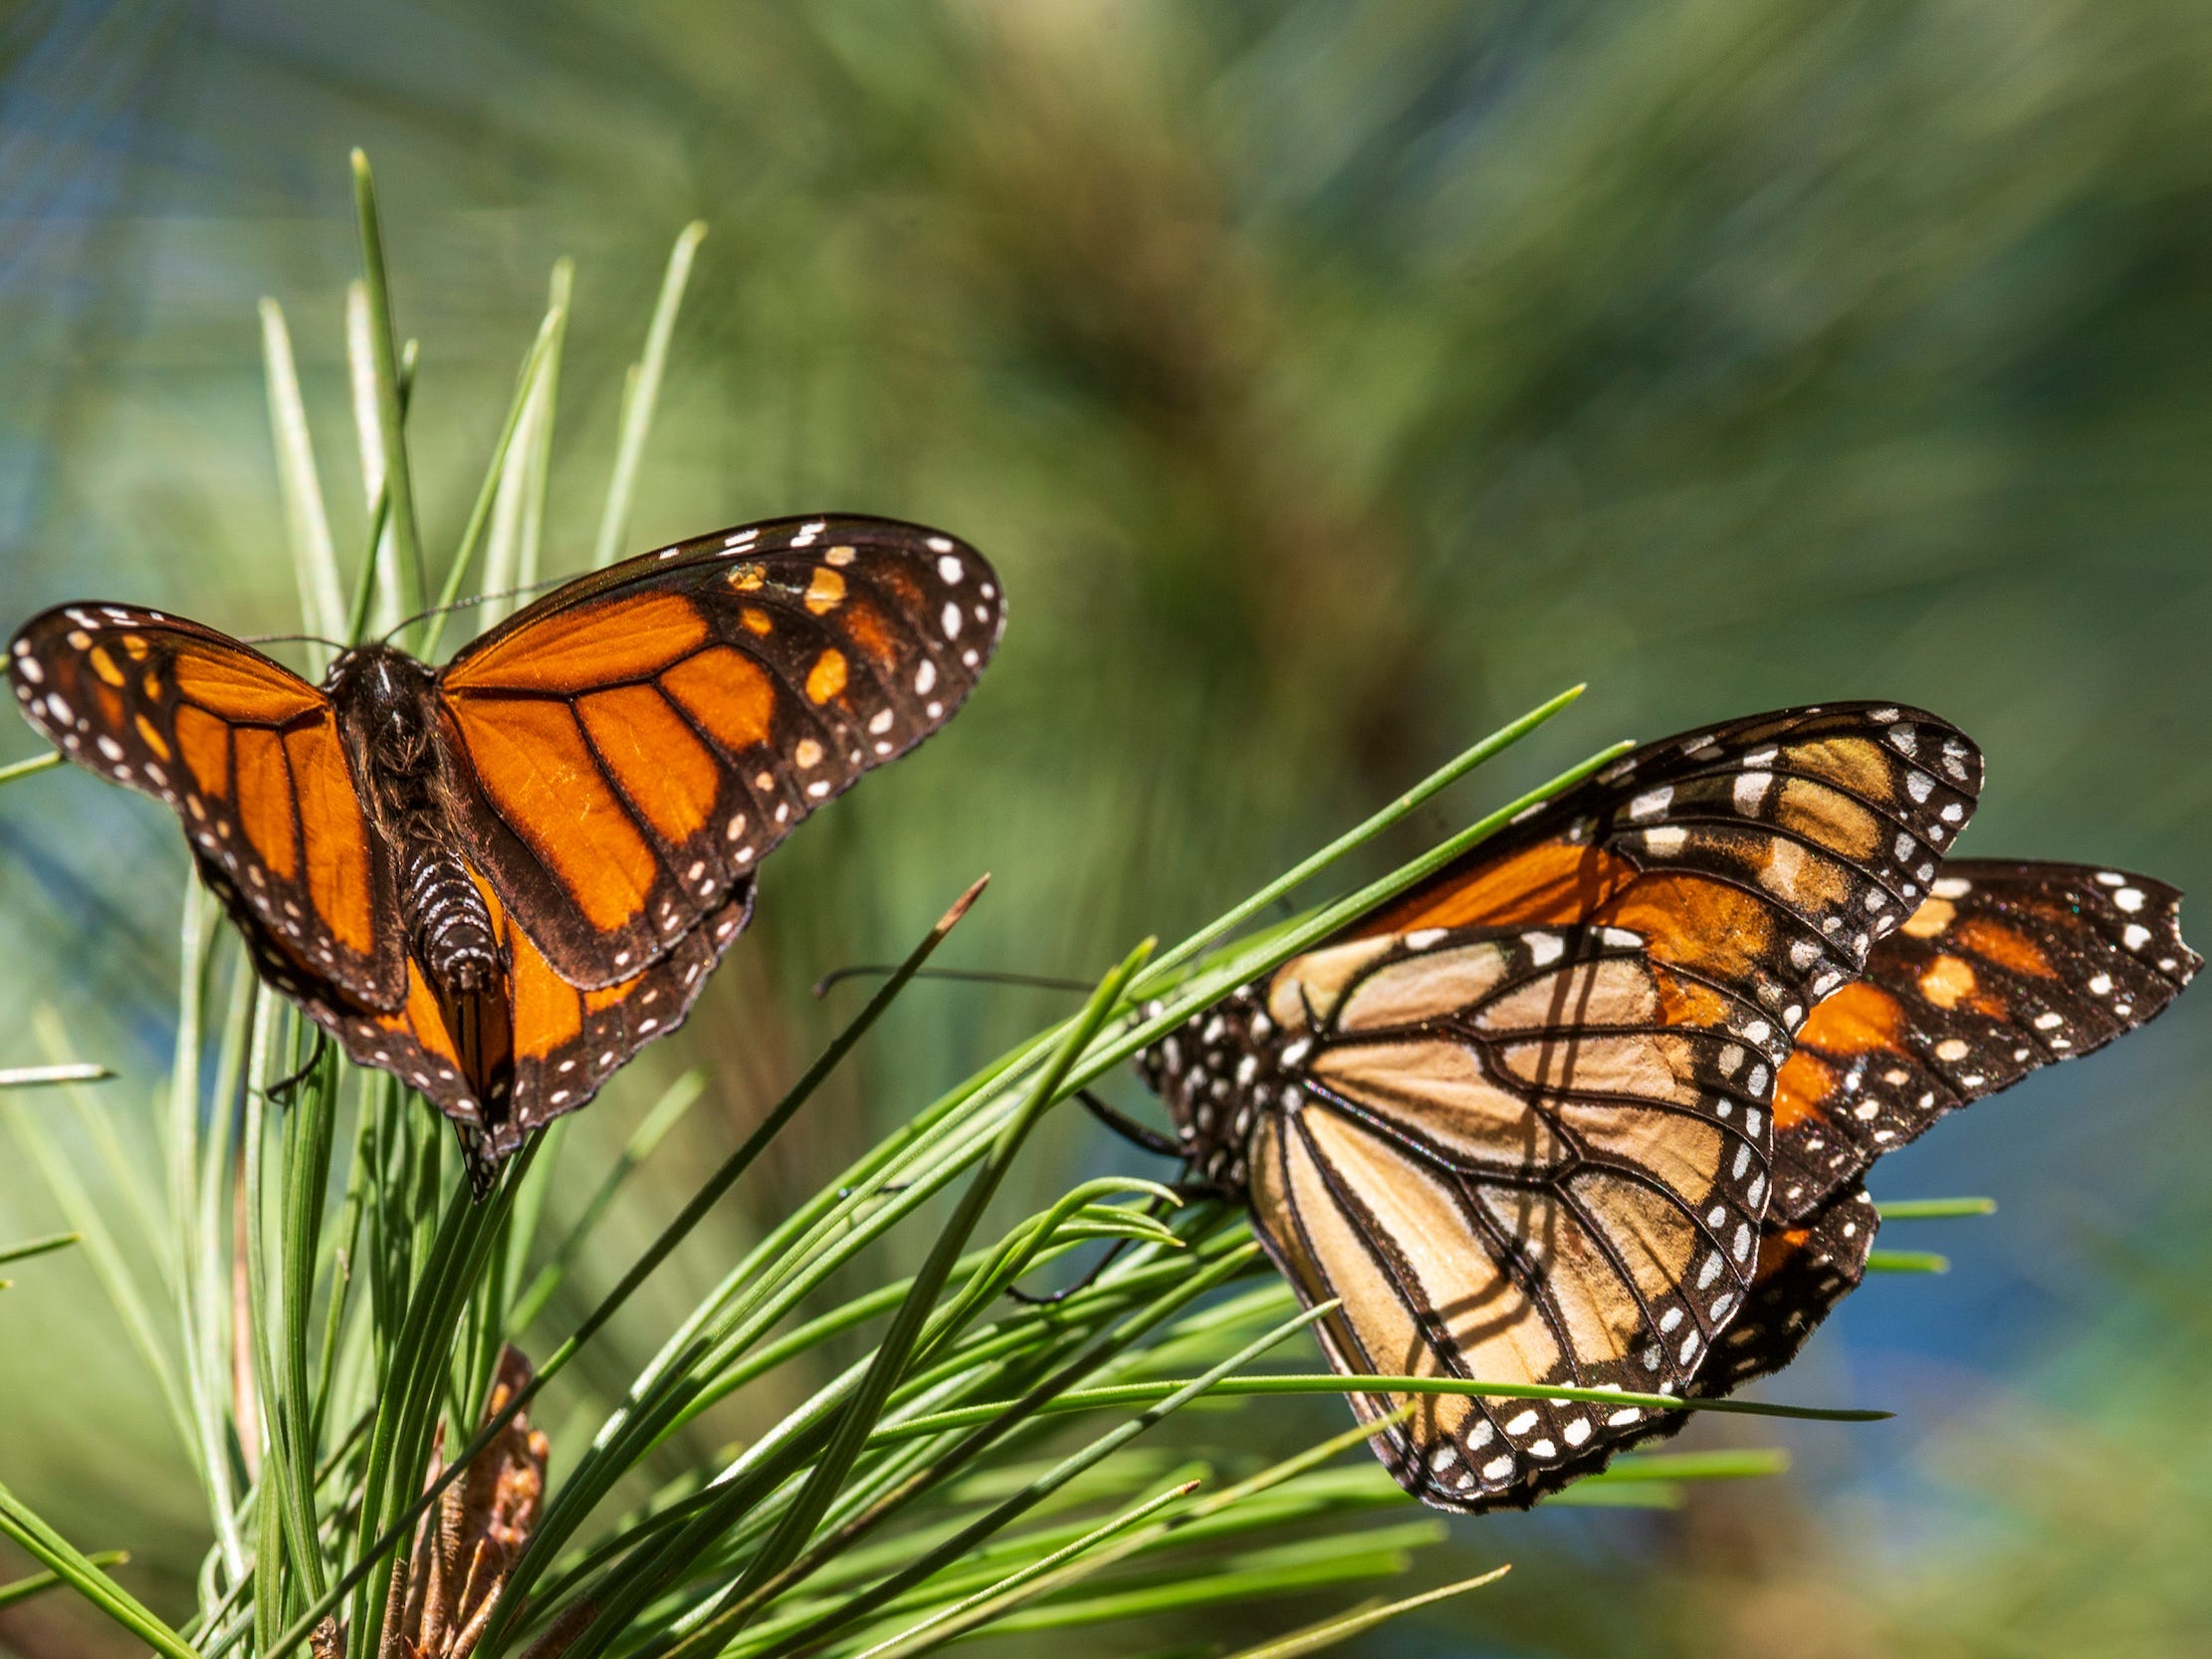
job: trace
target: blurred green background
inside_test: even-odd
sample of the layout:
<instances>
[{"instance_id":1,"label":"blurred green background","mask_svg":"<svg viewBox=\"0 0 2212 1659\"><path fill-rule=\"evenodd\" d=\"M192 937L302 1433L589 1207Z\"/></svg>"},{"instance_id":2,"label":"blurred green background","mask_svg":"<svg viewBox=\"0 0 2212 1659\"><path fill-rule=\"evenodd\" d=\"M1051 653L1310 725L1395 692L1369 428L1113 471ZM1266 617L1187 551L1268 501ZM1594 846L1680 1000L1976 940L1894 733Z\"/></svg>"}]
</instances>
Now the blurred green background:
<instances>
[{"instance_id":1,"label":"blurred green background","mask_svg":"<svg viewBox=\"0 0 2212 1659\"><path fill-rule=\"evenodd\" d=\"M422 342L411 441L432 548L456 538L559 254L578 262L555 445L549 571L579 569L597 523L621 386L676 230L706 219L628 547L787 511L856 508L945 524L997 562L1012 603L1000 660L948 734L813 823L769 868L760 913L680 1038L649 1052L580 1122L573 1190L685 1063L713 1066L712 1091L603 1234L611 1275L829 1029L806 984L834 964L897 953L978 870L997 880L954 951L966 965L1090 973L1147 930L1178 936L1520 707L1588 678L1585 701L1379 854L1402 853L1606 740L1803 699L1893 696L1936 708L1983 743L1991 781L1969 850L2107 860L2212 890L2212 9L2195 0L1663 0L949 1L624 5L367 0L342 8L15 0L0 25L0 625L62 597L130 597L245 633L297 627L253 306L266 293L288 310L343 557L364 533L341 344L342 285L357 270L344 151L364 144L379 169L401 332ZM2212 1637L2212 1448L2200 1402L2212 1347L2212 1002L2202 990L2142 1036L1965 1114L1880 1169L1877 1196L1992 1193L1989 1221L1894 1225L1885 1242L1951 1254L1949 1278L1876 1280L1770 1393L1895 1408L1894 1423L1782 1434L1799 1464L1785 1480L1694 1491L1687 1510L1459 1521L1432 1576L1514 1560L1505 1584L1369 1638L1372 1655L2174 1655ZM29 1011L51 1002L77 1055L117 1067L100 1100L134 1134L167 1064L182 844L157 808L71 773L0 792L0 1066L43 1059ZM0 1304L0 1476L88 1547L130 1546L129 1582L158 1601L196 1566L203 1523L155 1398L82 1260L27 1263ZM1046 993L922 988L582 1370L575 1421L789 1193L1062 1006ZM1141 1161L1073 1118L1050 1125L1028 1164L1035 1188ZM0 1646L34 1657L104 1641L52 1599L0 1615ZM0 1238L60 1225L13 1141L0 1143ZM1266 1410L1269 1436L1336 1426L1334 1405ZM1683 1444L1769 1444L1777 1435L1706 1421ZM1112 1633L1050 1639L1075 1652L1142 1650ZM1252 1635L1244 1614L1154 1636Z\"/></svg>"}]
</instances>

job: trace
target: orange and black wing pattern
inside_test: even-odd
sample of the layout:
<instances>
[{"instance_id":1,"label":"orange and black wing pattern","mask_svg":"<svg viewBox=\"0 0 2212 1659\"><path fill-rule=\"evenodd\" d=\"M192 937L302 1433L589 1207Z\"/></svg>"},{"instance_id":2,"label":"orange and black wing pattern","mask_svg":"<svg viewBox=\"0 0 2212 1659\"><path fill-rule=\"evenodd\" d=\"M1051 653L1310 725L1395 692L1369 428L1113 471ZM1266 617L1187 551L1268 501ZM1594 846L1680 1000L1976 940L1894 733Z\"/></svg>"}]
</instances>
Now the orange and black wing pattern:
<instances>
[{"instance_id":1,"label":"orange and black wing pattern","mask_svg":"<svg viewBox=\"0 0 2212 1659\"><path fill-rule=\"evenodd\" d=\"M219 631L136 607L81 602L36 617L15 639L8 662L25 715L69 757L175 810L204 878L239 923L262 975L339 1039L352 1057L411 1082L457 1122L479 1188L528 1131L584 1102L638 1048L680 1024L716 962L750 917L759 860L808 812L924 739L959 708L996 645L1004 611L995 573L971 547L939 532L884 520L830 517L761 524L674 546L569 584L467 647L436 677L388 644L347 651L322 689Z\"/></svg>"},{"instance_id":2,"label":"orange and black wing pattern","mask_svg":"<svg viewBox=\"0 0 2212 1659\"><path fill-rule=\"evenodd\" d=\"M616 985L583 991L558 976L479 874L476 883L492 915L507 973L502 993L485 1004L485 1018L500 1024L494 1031L469 1033L439 1000L416 965L409 962L406 1000L396 1010L347 1012L312 1005L309 1011L336 1034L353 1060L394 1073L426 1095L456 1123L472 1180L481 1194L528 1133L588 1102L616 1069L642 1047L682 1025L712 969L749 919L755 885L749 880L738 883L720 906L646 969Z\"/></svg>"},{"instance_id":3,"label":"orange and black wing pattern","mask_svg":"<svg viewBox=\"0 0 2212 1659\"><path fill-rule=\"evenodd\" d=\"M1691 1395L1715 1398L1782 1368L1863 1277L1880 1220L1860 1179L1882 1154L1908 1142L1949 1111L2009 1086L2037 1067L2094 1051L2163 1011L2202 963L2178 931L2179 892L2153 879L2107 868L2045 861L1946 860L1929 896L1897 932L1874 946L1865 976L1816 1007L1780 1076L1775 1099L1775 1188L1759 1244L1757 1275L1743 1307L1691 1384ZM1647 1425L1652 1437L1674 1434L1687 1416L1669 1413Z\"/></svg>"},{"instance_id":4,"label":"orange and black wing pattern","mask_svg":"<svg viewBox=\"0 0 2212 1659\"><path fill-rule=\"evenodd\" d=\"M2178 931L2179 892L2161 882L2109 868L2043 862L1956 859L1945 862L1928 895L1898 931L1876 947L1864 978L1837 991L1815 1009L1782 1072L1775 1107L1778 1132L1775 1204L1781 1220L1796 1221L1951 1110L2014 1083L2039 1066L2092 1052L2162 1012L2202 964Z\"/></svg>"},{"instance_id":5,"label":"orange and black wing pattern","mask_svg":"<svg viewBox=\"0 0 2212 1659\"><path fill-rule=\"evenodd\" d=\"M12 645L11 673L23 712L66 756L104 777L160 800L177 813L204 878L245 930L263 970L281 990L308 1000L341 999L372 1009L396 1009L404 999L406 967L388 858L368 830L330 698L290 670L214 629L138 607L87 602L50 609L24 626Z\"/></svg>"},{"instance_id":6,"label":"orange and black wing pattern","mask_svg":"<svg viewBox=\"0 0 2212 1659\"><path fill-rule=\"evenodd\" d=\"M930 529L875 518L829 517L778 521L679 544L568 585L464 649L439 676L447 743L466 779L463 829L472 861L562 981L591 990L626 984L728 906L768 852L807 814L937 730L971 692L998 639L1004 608L994 571L969 545Z\"/></svg>"},{"instance_id":7,"label":"orange and black wing pattern","mask_svg":"<svg viewBox=\"0 0 2212 1659\"><path fill-rule=\"evenodd\" d=\"M1775 1079L1807 1011L1862 970L1870 950L1913 911L1974 805L1982 763L1964 735L1932 716L1896 705L1855 704L1755 716L1647 746L1183 1032L1149 1059L1200 1174L1249 1196L1258 1233L1307 1303L1342 1302L1321 1329L1342 1370L1680 1393L1693 1385L1751 1291L1770 1187ZM1377 1444L1400 1483L1427 1502L1461 1511L1527 1503L1646 1431L1651 1413L1540 1401L1425 1396ZM1354 1400L1371 1421L1406 1403L1386 1393Z\"/></svg>"},{"instance_id":8,"label":"orange and black wing pattern","mask_svg":"<svg viewBox=\"0 0 2212 1659\"><path fill-rule=\"evenodd\" d=\"M1685 974L1747 993L1786 1039L1814 1004L1864 970L1869 951L1918 906L1971 814L1983 779L1980 753L1962 733L1925 711L1893 704L1848 703L1750 716L1644 746L1542 808L1356 926L1359 937L1450 926L1616 925L1641 933L1656 957Z\"/></svg>"}]
</instances>

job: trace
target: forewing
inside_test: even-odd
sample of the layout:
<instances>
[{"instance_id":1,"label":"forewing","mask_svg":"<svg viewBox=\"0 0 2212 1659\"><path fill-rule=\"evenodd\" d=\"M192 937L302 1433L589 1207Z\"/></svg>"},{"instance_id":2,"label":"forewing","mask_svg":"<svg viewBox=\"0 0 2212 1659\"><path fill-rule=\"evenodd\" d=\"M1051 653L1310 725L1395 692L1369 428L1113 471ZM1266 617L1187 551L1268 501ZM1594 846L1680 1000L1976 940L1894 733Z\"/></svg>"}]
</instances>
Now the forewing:
<instances>
[{"instance_id":1,"label":"forewing","mask_svg":"<svg viewBox=\"0 0 2212 1659\"><path fill-rule=\"evenodd\" d=\"M464 806L473 857L552 965L570 984L599 988L627 981L722 907L794 824L870 770L908 751L957 711L995 648L1003 601L991 567L966 543L923 527L861 517L777 521L676 545L567 585L465 649L440 675L449 742L476 788Z\"/></svg>"},{"instance_id":2,"label":"forewing","mask_svg":"<svg viewBox=\"0 0 2212 1659\"><path fill-rule=\"evenodd\" d=\"M1748 1002L1770 1026L1769 1053L1779 1062L1787 1037L1822 998L1862 972L1874 943L1894 930L1928 892L1941 859L1971 815L1982 777L1981 757L1962 733L1926 712L1892 704L1853 703L1757 714L1639 748L1360 923L1354 933L1369 936L1435 928L1611 922L1645 938L1655 959Z\"/></svg>"},{"instance_id":3,"label":"forewing","mask_svg":"<svg viewBox=\"0 0 2212 1659\"><path fill-rule=\"evenodd\" d=\"M334 995L371 1008L395 1008L404 996L404 949L387 862L367 831L332 706L325 694L281 665L211 628L131 606L84 603L51 609L24 626L12 645L12 674L23 711L68 757L109 779L163 801L179 815L201 872L254 942L258 960L282 990L303 997Z\"/></svg>"},{"instance_id":4,"label":"forewing","mask_svg":"<svg viewBox=\"0 0 2212 1659\"><path fill-rule=\"evenodd\" d=\"M1280 1032L1284 1104L1260 1117L1251 1144L1249 1190L1260 1235L1309 1304L1340 1296L1345 1307L1325 1323L1332 1360L1348 1371L1673 1393L1686 1388L1748 1290L1765 1192L1771 1066L1731 1026L1734 1007L1655 960L1637 937L1621 929L1568 927L1515 933L1452 929L1341 944L1289 962L1268 986L1267 1017ZM1409 1423L1383 1431L1379 1447L1397 1479L1424 1501L1464 1512L1528 1503L1552 1486L1552 1470L1584 1462L1650 1420L1648 1410L1535 1400L1422 1396ZM1387 1394L1360 1402L1370 1421L1406 1402Z\"/></svg>"},{"instance_id":5,"label":"forewing","mask_svg":"<svg viewBox=\"0 0 2212 1659\"><path fill-rule=\"evenodd\" d=\"M2162 1012L2202 963L2178 931L2179 892L2163 883L2117 870L2061 863L1951 860L1903 927L1876 947L1863 980L1844 987L1814 1009L1783 1071L1775 1105L1778 1126L1776 1204L1786 1220L1808 1214L1886 1151L1910 1142L1946 1112L2014 1083L2036 1067L2092 1052Z\"/></svg>"}]
</instances>

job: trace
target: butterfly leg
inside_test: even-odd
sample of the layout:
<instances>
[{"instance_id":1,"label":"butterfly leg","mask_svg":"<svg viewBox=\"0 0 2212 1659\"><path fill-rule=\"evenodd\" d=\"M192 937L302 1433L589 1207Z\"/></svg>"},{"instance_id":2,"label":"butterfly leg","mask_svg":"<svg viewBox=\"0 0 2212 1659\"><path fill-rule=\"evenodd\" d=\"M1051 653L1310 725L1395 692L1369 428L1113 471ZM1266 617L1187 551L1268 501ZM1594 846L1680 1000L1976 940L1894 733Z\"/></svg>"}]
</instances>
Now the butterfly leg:
<instances>
[{"instance_id":1,"label":"butterfly leg","mask_svg":"<svg viewBox=\"0 0 2212 1659\"><path fill-rule=\"evenodd\" d=\"M466 1172L474 1198L479 1202L490 1196L509 1157L509 1150L502 1149L492 1135L472 1125L455 1119L453 1124L459 1143Z\"/></svg>"},{"instance_id":2,"label":"butterfly leg","mask_svg":"<svg viewBox=\"0 0 2212 1659\"><path fill-rule=\"evenodd\" d=\"M1112 1106L1087 1089L1080 1089L1074 1095L1089 1112L1107 1127L1142 1149L1160 1156L1181 1159L1188 1158L1188 1150L1179 1139L1143 1124Z\"/></svg>"},{"instance_id":3,"label":"butterfly leg","mask_svg":"<svg viewBox=\"0 0 2212 1659\"><path fill-rule=\"evenodd\" d=\"M1090 1288L1118 1256L1133 1241L1126 1237L1116 1240L1079 1280L1055 1292L1039 1294L1025 1292L1011 1285L1002 1293L1010 1300L1023 1305L1046 1306L1057 1304Z\"/></svg>"},{"instance_id":4,"label":"butterfly leg","mask_svg":"<svg viewBox=\"0 0 2212 1659\"><path fill-rule=\"evenodd\" d=\"M1117 1239L1078 1281L1055 1292L1044 1294L1026 1293L1011 1285L1003 1293L1008 1299L1025 1305L1044 1306L1056 1304L1091 1287L1119 1255L1136 1240L1126 1236ZM1165 1215L1162 1205L1181 1201L1185 1195L1179 1187L1176 1199L1156 1198L1145 1207L1144 1214L1156 1221Z\"/></svg>"},{"instance_id":5,"label":"butterfly leg","mask_svg":"<svg viewBox=\"0 0 2212 1659\"><path fill-rule=\"evenodd\" d=\"M289 1105L296 1090L322 1063L329 1046L327 1033L317 1026L314 1046L306 1062L286 1076L265 1086L264 1096L283 1105Z\"/></svg>"}]
</instances>

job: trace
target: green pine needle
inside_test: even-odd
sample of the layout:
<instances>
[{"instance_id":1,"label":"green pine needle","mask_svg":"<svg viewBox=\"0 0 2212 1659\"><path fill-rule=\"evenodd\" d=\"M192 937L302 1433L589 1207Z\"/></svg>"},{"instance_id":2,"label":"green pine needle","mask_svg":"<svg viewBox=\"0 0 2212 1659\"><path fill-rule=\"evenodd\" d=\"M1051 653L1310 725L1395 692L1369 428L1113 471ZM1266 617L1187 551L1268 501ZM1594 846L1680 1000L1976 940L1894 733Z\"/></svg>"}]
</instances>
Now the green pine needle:
<instances>
[{"instance_id":1,"label":"green pine needle","mask_svg":"<svg viewBox=\"0 0 2212 1659\"><path fill-rule=\"evenodd\" d=\"M603 568L616 560L627 525L638 472L656 410L677 317L695 255L708 230L703 222L694 221L681 232L671 253L641 358L631 366L625 386L617 451L592 558L592 568Z\"/></svg>"},{"instance_id":2,"label":"green pine needle","mask_svg":"<svg viewBox=\"0 0 2212 1659\"><path fill-rule=\"evenodd\" d=\"M81 1242L83 1235L74 1231L35 1239L11 1246L0 1246L0 1264L20 1262L62 1250Z\"/></svg>"},{"instance_id":3,"label":"green pine needle","mask_svg":"<svg viewBox=\"0 0 2212 1659\"><path fill-rule=\"evenodd\" d=\"M395 548L399 605L406 614L422 607L427 584L401 400L401 356L396 345L377 194L366 155L356 147L350 158L363 263L369 361L375 377L375 412L384 463L384 484Z\"/></svg>"},{"instance_id":4,"label":"green pine needle","mask_svg":"<svg viewBox=\"0 0 2212 1659\"><path fill-rule=\"evenodd\" d=\"M1511 1569L1507 1564L1396 1602L1371 1604L1317 1623L1292 1634L1237 1651L1230 1659L1299 1659L1338 1644L1397 1617L1494 1583Z\"/></svg>"},{"instance_id":5,"label":"green pine needle","mask_svg":"<svg viewBox=\"0 0 2212 1659\"><path fill-rule=\"evenodd\" d=\"M79 1551L19 1501L5 1486L0 1486L0 1533L43 1563L53 1575L78 1593L84 1600L149 1646L173 1659L199 1659L190 1645L108 1575L96 1558Z\"/></svg>"},{"instance_id":6,"label":"green pine needle","mask_svg":"<svg viewBox=\"0 0 2212 1659\"><path fill-rule=\"evenodd\" d=\"M30 1599L67 1582L59 1572L46 1571L6 1583L0 1583L0 1610ZM102 1569L129 1561L128 1551L119 1550L95 1551L85 1557L88 1565Z\"/></svg>"},{"instance_id":7,"label":"green pine needle","mask_svg":"<svg viewBox=\"0 0 2212 1659\"><path fill-rule=\"evenodd\" d=\"M1332 1373L1233 1378L1215 1389L1221 1396L1381 1392L1558 1400L1661 1411L1702 1411L1827 1421L1866 1422L1885 1420L1894 1414L1875 1409L1796 1406L1761 1401L1693 1398L1533 1384L1506 1384L1446 1377L1398 1375L1346 1376ZM1064 1394L1044 1409L1053 1412L1111 1409L1167 1397L1186 1384L1162 1381L1127 1384ZM996 1401L886 1425L877 1435L887 1441L935 1434L988 1421L1008 1403ZM1900 1269L1891 1271L1943 1271L1939 1269Z\"/></svg>"},{"instance_id":8,"label":"green pine needle","mask_svg":"<svg viewBox=\"0 0 2212 1659\"><path fill-rule=\"evenodd\" d=\"M112 1077L114 1073L105 1066L88 1063L64 1063L53 1065L0 1068L0 1089L23 1088L100 1081Z\"/></svg>"},{"instance_id":9,"label":"green pine needle","mask_svg":"<svg viewBox=\"0 0 2212 1659\"><path fill-rule=\"evenodd\" d=\"M1930 1252L1875 1250L1870 1252L1866 1262L1866 1272L1874 1273L1939 1275L1949 1272L1950 1264L1948 1257Z\"/></svg>"},{"instance_id":10,"label":"green pine needle","mask_svg":"<svg viewBox=\"0 0 2212 1659\"><path fill-rule=\"evenodd\" d=\"M56 751L0 766L0 786L56 768L63 763L63 755Z\"/></svg>"},{"instance_id":11,"label":"green pine needle","mask_svg":"<svg viewBox=\"0 0 2212 1659\"><path fill-rule=\"evenodd\" d=\"M1876 1206L1882 1220L1945 1219L1988 1215L1997 1212L1995 1199L1983 1197L1957 1197L1914 1200L1899 1200L1880 1202Z\"/></svg>"}]
</instances>

